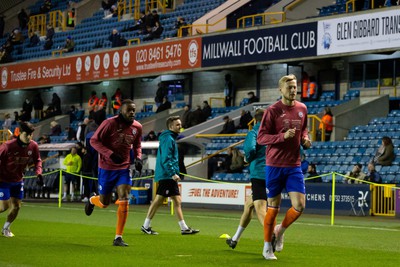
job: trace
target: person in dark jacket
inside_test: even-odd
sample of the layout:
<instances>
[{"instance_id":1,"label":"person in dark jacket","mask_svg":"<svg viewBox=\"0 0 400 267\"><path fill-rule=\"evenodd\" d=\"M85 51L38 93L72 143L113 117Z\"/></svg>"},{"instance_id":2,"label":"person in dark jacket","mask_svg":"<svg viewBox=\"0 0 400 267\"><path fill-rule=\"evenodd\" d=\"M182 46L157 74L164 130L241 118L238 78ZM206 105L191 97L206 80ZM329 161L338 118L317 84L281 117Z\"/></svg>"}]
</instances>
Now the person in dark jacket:
<instances>
[{"instance_id":1,"label":"person in dark jacket","mask_svg":"<svg viewBox=\"0 0 400 267\"><path fill-rule=\"evenodd\" d=\"M223 119L225 123L224 122L223 128L219 134L232 134L236 132L234 121L229 118L229 116L224 116Z\"/></svg>"},{"instance_id":2,"label":"person in dark jacket","mask_svg":"<svg viewBox=\"0 0 400 267\"><path fill-rule=\"evenodd\" d=\"M23 103L22 111L23 110L25 112L27 120L26 118L26 122L27 121L31 120L31 115L33 108L32 103L27 97Z\"/></svg>"},{"instance_id":3,"label":"person in dark jacket","mask_svg":"<svg viewBox=\"0 0 400 267\"><path fill-rule=\"evenodd\" d=\"M117 29L113 29L112 34L111 33L108 39L112 44L112 47L120 47L126 45L126 41L120 34Z\"/></svg>"},{"instance_id":4,"label":"person in dark jacket","mask_svg":"<svg viewBox=\"0 0 400 267\"><path fill-rule=\"evenodd\" d=\"M61 105L61 100L57 93L53 93L53 95L51 105L52 106L54 111L54 115L60 115L62 114Z\"/></svg>"},{"instance_id":5,"label":"person in dark jacket","mask_svg":"<svg viewBox=\"0 0 400 267\"><path fill-rule=\"evenodd\" d=\"M202 110L204 119L205 122L212 114L212 110L209 104L208 105L208 101L203 101L203 106Z\"/></svg>"},{"instance_id":6,"label":"person in dark jacket","mask_svg":"<svg viewBox=\"0 0 400 267\"><path fill-rule=\"evenodd\" d=\"M242 110L241 112L241 116L239 122L239 126L238 124L237 129L247 129L249 128L248 123L250 123L250 120L251 122L253 118L250 112L251 111Z\"/></svg>"},{"instance_id":7,"label":"person in dark jacket","mask_svg":"<svg viewBox=\"0 0 400 267\"><path fill-rule=\"evenodd\" d=\"M37 93L34 97L32 101L32 103L34 111L34 115L35 119L41 119L43 116L43 111L44 103L41 97L41 94L39 93Z\"/></svg>"},{"instance_id":8,"label":"person in dark jacket","mask_svg":"<svg viewBox=\"0 0 400 267\"><path fill-rule=\"evenodd\" d=\"M163 99L163 101L161 105L157 108L156 113L158 113L171 108L172 105L170 101L168 101L168 96L164 96Z\"/></svg>"}]
</instances>

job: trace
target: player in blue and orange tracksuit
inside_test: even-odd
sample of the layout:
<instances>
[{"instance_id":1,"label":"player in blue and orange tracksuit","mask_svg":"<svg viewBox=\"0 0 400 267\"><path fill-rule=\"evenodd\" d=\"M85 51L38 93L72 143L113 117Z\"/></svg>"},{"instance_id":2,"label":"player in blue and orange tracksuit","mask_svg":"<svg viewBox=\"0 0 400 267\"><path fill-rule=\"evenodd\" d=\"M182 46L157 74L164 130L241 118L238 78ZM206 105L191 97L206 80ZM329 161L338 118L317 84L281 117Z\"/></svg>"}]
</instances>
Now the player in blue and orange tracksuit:
<instances>
[{"instance_id":1,"label":"player in blue and orange tracksuit","mask_svg":"<svg viewBox=\"0 0 400 267\"><path fill-rule=\"evenodd\" d=\"M130 156L131 149L133 149L135 160L135 169L140 172L142 168L141 156L142 156L141 144L142 134L142 125L138 122L134 120L136 108L132 100L127 99L123 101L120 114L104 121L96 131L90 141L91 146L99 153L99 196L92 196L85 206L85 213L89 216L93 212L94 206L105 208L109 205L111 201L113 188L116 187L118 195L118 205L116 235L113 244L115 246L129 246L123 241L122 236L128 213L128 199L131 189L131 184L129 168L131 163Z\"/></svg>"},{"instance_id":2,"label":"player in blue and orange tracksuit","mask_svg":"<svg viewBox=\"0 0 400 267\"><path fill-rule=\"evenodd\" d=\"M283 233L301 214L305 207L305 190L304 177L301 169L300 154L300 144L306 149L310 147L311 143L308 136L307 123L307 109L304 104L296 101L297 89L297 79L293 74L282 77L279 81L279 88L282 97L281 100L268 107L262 119L257 141L261 145L267 145L266 154L266 186L268 190L268 207L264 222L264 244L263 255L266 260L276 260L273 250L280 251L283 249ZM292 206L287 212L281 224L274 227L274 223L281 203L281 194L284 188L289 195Z\"/></svg>"},{"instance_id":3,"label":"player in blue and orange tracksuit","mask_svg":"<svg viewBox=\"0 0 400 267\"><path fill-rule=\"evenodd\" d=\"M14 139L6 142L0 146L0 213L10 209L7 219L2 229L2 235L6 237L13 237L14 235L10 230L10 225L16 218L20 209L23 196L23 178L24 172L27 166L32 163L35 165L35 171L37 178L37 184L42 187L43 183L42 172L42 164L37 143L31 139L34 128L32 124L24 122L20 122L20 135Z\"/></svg>"}]
</instances>

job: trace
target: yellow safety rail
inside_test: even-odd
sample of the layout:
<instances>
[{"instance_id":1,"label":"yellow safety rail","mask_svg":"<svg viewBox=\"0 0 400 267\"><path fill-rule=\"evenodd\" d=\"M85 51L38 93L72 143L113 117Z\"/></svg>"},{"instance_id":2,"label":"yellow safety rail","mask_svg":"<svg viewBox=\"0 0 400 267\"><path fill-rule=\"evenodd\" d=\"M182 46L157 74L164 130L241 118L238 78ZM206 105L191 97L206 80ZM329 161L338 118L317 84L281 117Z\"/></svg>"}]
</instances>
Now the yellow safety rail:
<instances>
[{"instance_id":1,"label":"yellow safety rail","mask_svg":"<svg viewBox=\"0 0 400 267\"><path fill-rule=\"evenodd\" d=\"M161 13L165 13L166 9L166 0L146 0L145 3L145 10L146 14L147 12L155 9L159 11L161 11Z\"/></svg>"},{"instance_id":2,"label":"yellow safety rail","mask_svg":"<svg viewBox=\"0 0 400 267\"><path fill-rule=\"evenodd\" d=\"M317 125L318 122L318 127L320 122L322 122L321 118L320 118L316 115L308 115L308 119L310 119L309 129L309 133L311 136L312 141L316 141L316 136L318 128ZM321 141L325 141L325 126L324 124L322 129L321 136Z\"/></svg>"},{"instance_id":3,"label":"yellow safety rail","mask_svg":"<svg viewBox=\"0 0 400 267\"><path fill-rule=\"evenodd\" d=\"M57 27L62 29L62 31L65 31L66 27L66 18L63 13L63 12L59 10L57 10L49 12L49 23L53 25L53 27Z\"/></svg>"},{"instance_id":4,"label":"yellow safety rail","mask_svg":"<svg viewBox=\"0 0 400 267\"><path fill-rule=\"evenodd\" d=\"M244 141L245 140L241 140L241 141L234 143L223 149L217 151L212 154L206 156L196 161L195 161L188 165L186 165L187 168L191 167L195 165L219 154L229 149L230 148L235 147L243 143ZM246 134L199 134L195 136L196 138L207 137L216 137L235 136L246 136Z\"/></svg>"},{"instance_id":5,"label":"yellow safety rail","mask_svg":"<svg viewBox=\"0 0 400 267\"><path fill-rule=\"evenodd\" d=\"M63 50L53 50L52 53L52 57L54 57L58 54L60 56L62 56L63 52Z\"/></svg>"},{"instance_id":6,"label":"yellow safety rail","mask_svg":"<svg viewBox=\"0 0 400 267\"><path fill-rule=\"evenodd\" d=\"M132 38L134 39L129 39L128 41L128 45L131 45L132 43L136 44L140 44L140 38Z\"/></svg>"},{"instance_id":7,"label":"yellow safety rail","mask_svg":"<svg viewBox=\"0 0 400 267\"><path fill-rule=\"evenodd\" d=\"M134 19L137 20L140 18L140 5L141 1L139 0L135 0L134 6L133 7ZM131 0L130 3L130 13L132 12L131 9Z\"/></svg>"},{"instance_id":8,"label":"yellow safety rail","mask_svg":"<svg viewBox=\"0 0 400 267\"><path fill-rule=\"evenodd\" d=\"M261 17L262 23L261 22L262 25L267 24L275 24L284 22L286 19L286 12L266 12L266 13L250 15L241 17L237 21L237 28L245 28L246 26L246 22L245 24L246 19L251 19L252 25L251 23L251 27L255 27L255 19ZM275 18L280 15L280 19Z\"/></svg>"},{"instance_id":9,"label":"yellow safety rail","mask_svg":"<svg viewBox=\"0 0 400 267\"><path fill-rule=\"evenodd\" d=\"M196 29L197 34L200 34L209 33L209 28L214 26L218 24L222 21L226 19L226 17L222 17L221 19L216 22L212 24L190 24L186 26L182 26L178 31L178 37L182 37L182 29L188 28L188 36L193 35L193 28L197 28ZM212 31L215 32L219 32L226 31L226 29L222 29L224 30ZM205 31L200 30L198 27L204 27L205 29Z\"/></svg>"},{"instance_id":10,"label":"yellow safety rail","mask_svg":"<svg viewBox=\"0 0 400 267\"><path fill-rule=\"evenodd\" d=\"M350 0L346 2L346 13L350 13L349 12L350 3L352 5L352 9L351 12L355 12L355 0Z\"/></svg>"},{"instance_id":11,"label":"yellow safety rail","mask_svg":"<svg viewBox=\"0 0 400 267\"><path fill-rule=\"evenodd\" d=\"M30 16L28 24L28 32L37 32L42 36L44 36L46 33L46 15L44 14L40 14L38 15Z\"/></svg>"},{"instance_id":12,"label":"yellow safety rail","mask_svg":"<svg viewBox=\"0 0 400 267\"><path fill-rule=\"evenodd\" d=\"M383 185L371 184L371 188L370 186L372 196L371 201L371 215L388 216L395 216L395 201L396 199L395 194L395 190L396 184L387 184Z\"/></svg>"}]
</instances>

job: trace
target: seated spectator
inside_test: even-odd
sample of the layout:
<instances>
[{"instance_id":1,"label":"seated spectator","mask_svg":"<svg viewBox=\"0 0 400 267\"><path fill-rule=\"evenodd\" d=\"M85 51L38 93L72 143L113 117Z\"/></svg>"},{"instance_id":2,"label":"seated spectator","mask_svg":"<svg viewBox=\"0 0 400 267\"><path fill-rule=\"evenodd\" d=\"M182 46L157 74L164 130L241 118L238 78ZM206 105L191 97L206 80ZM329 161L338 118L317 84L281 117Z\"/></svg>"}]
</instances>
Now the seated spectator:
<instances>
[{"instance_id":1,"label":"seated spectator","mask_svg":"<svg viewBox=\"0 0 400 267\"><path fill-rule=\"evenodd\" d=\"M234 134L236 131L235 125L233 120L230 119L229 116L224 116L223 119L224 123L223 128L219 133L220 134Z\"/></svg>"},{"instance_id":2,"label":"seated spectator","mask_svg":"<svg viewBox=\"0 0 400 267\"><path fill-rule=\"evenodd\" d=\"M382 143L380 147L378 149L375 154L375 156L373 159L373 163L376 165L388 166L392 165L392 163L395 157L393 143L390 137L386 136L385 136L383 137L382 138Z\"/></svg>"},{"instance_id":3,"label":"seated spectator","mask_svg":"<svg viewBox=\"0 0 400 267\"><path fill-rule=\"evenodd\" d=\"M78 111L74 105L72 105L71 104L70 109L67 113L70 117L70 123L71 123L76 120L77 120L77 111Z\"/></svg>"},{"instance_id":4,"label":"seated spectator","mask_svg":"<svg viewBox=\"0 0 400 267\"><path fill-rule=\"evenodd\" d=\"M382 183L382 179L379 173L376 171L374 163L370 162L368 165L368 170L369 172L365 179L367 181L374 183Z\"/></svg>"},{"instance_id":5,"label":"seated spectator","mask_svg":"<svg viewBox=\"0 0 400 267\"><path fill-rule=\"evenodd\" d=\"M30 120L31 119L31 115L27 115L29 114L24 110L21 110L19 118L20 121L25 121L25 122Z\"/></svg>"},{"instance_id":6,"label":"seated spectator","mask_svg":"<svg viewBox=\"0 0 400 267\"><path fill-rule=\"evenodd\" d=\"M148 34L142 39L145 41L147 41L160 38L162 33L164 29L161 25L159 21L156 21L155 24L155 26L151 28L149 27L147 27L147 30Z\"/></svg>"},{"instance_id":7,"label":"seated spectator","mask_svg":"<svg viewBox=\"0 0 400 267\"><path fill-rule=\"evenodd\" d=\"M13 50L13 45L12 45L10 40L7 40L5 44L4 43L0 49L0 63L7 63L12 61L11 53Z\"/></svg>"},{"instance_id":8,"label":"seated spectator","mask_svg":"<svg viewBox=\"0 0 400 267\"><path fill-rule=\"evenodd\" d=\"M175 23L174 29L178 30L177 31L175 35L177 37L179 37L179 31L181 28L181 37L185 37L188 36L188 28L183 26L187 26L187 24L184 18L182 17L178 17L176 22ZM183 27L185 28L182 28Z\"/></svg>"},{"instance_id":9,"label":"seated spectator","mask_svg":"<svg viewBox=\"0 0 400 267\"><path fill-rule=\"evenodd\" d=\"M113 29L113 30L108 39L112 44L112 48L117 47L125 46L127 42L126 39L121 36L117 29Z\"/></svg>"},{"instance_id":10,"label":"seated spectator","mask_svg":"<svg viewBox=\"0 0 400 267\"><path fill-rule=\"evenodd\" d=\"M66 42L63 49L61 50L64 52L68 53L73 51L74 50L75 44L71 36L68 36L66 40Z\"/></svg>"},{"instance_id":11,"label":"seated spectator","mask_svg":"<svg viewBox=\"0 0 400 267\"><path fill-rule=\"evenodd\" d=\"M250 112L251 111L242 110L241 112L241 116L239 122L239 124L235 127L238 129L249 129L248 123L250 123L250 122L253 118Z\"/></svg>"},{"instance_id":12,"label":"seated spectator","mask_svg":"<svg viewBox=\"0 0 400 267\"><path fill-rule=\"evenodd\" d=\"M204 115L202 110L200 106L201 105L197 105L195 110L192 112L191 117L191 123L190 125L191 127L199 124L205 121Z\"/></svg>"},{"instance_id":13,"label":"seated spectator","mask_svg":"<svg viewBox=\"0 0 400 267\"><path fill-rule=\"evenodd\" d=\"M307 182L321 183L322 181L322 179L317 172L316 167L317 166L313 163L309 164L307 172L307 178L314 178L312 179L307 180Z\"/></svg>"},{"instance_id":14,"label":"seated spectator","mask_svg":"<svg viewBox=\"0 0 400 267\"><path fill-rule=\"evenodd\" d=\"M118 17L118 9L116 5L112 5L109 11L110 13L104 17L102 18L105 19L109 19L113 17Z\"/></svg>"},{"instance_id":15,"label":"seated spectator","mask_svg":"<svg viewBox=\"0 0 400 267\"><path fill-rule=\"evenodd\" d=\"M12 125L17 125L20 119L19 116L20 118L18 111L14 111L14 119L12 123Z\"/></svg>"},{"instance_id":16,"label":"seated spectator","mask_svg":"<svg viewBox=\"0 0 400 267\"><path fill-rule=\"evenodd\" d=\"M139 34L145 34L147 33L146 24L146 17L145 12L141 11L140 14L140 18L136 21L135 25L127 28L122 31L123 32L138 30L139 30Z\"/></svg>"},{"instance_id":17,"label":"seated spectator","mask_svg":"<svg viewBox=\"0 0 400 267\"><path fill-rule=\"evenodd\" d=\"M255 96L254 92L250 91L247 95L248 95L248 104L259 102L261 100L256 96Z\"/></svg>"},{"instance_id":18,"label":"seated spectator","mask_svg":"<svg viewBox=\"0 0 400 267\"><path fill-rule=\"evenodd\" d=\"M148 135L147 134L144 138L144 141L157 141L158 139L156 133L155 135L155 130L154 132L153 130L149 132Z\"/></svg>"},{"instance_id":19,"label":"seated spectator","mask_svg":"<svg viewBox=\"0 0 400 267\"><path fill-rule=\"evenodd\" d=\"M22 34L21 30L20 30L17 28L15 28L11 33L9 37L9 41L10 40L12 45L15 45L22 44L24 40L24 36Z\"/></svg>"},{"instance_id":20,"label":"seated spectator","mask_svg":"<svg viewBox=\"0 0 400 267\"><path fill-rule=\"evenodd\" d=\"M52 25L53 24L48 24L47 27L46 36L44 40L45 42L44 47L43 45L44 50L50 50L52 48L53 44L53 40L52 40L55 33L55 31Z\"/></svg>"},{"instance_id":21,"label":"seated spectator","mask_svg":"<svg viewBox=\"0 0 400 267\"><path fill-rule=\"evenodd\" d=\"M50 124L50 131L51 129L49 136L59 136L62 132L61 126L55 121L52 121Z\"/></svg>"},{"instance_id":22,"label":"seated spectator","mask_svg":"<svg viewBox=\"0 0 400 267\"><path fill-rule=\"evenodd\" d=\"M244 160L244 156L238 149L233 147L233 148L230 147L227 152L229 157L230 157L230 162L229 169L226 171L229 173L239 173L243 171L244 165L245 164Z\"/></svg>"},{"instance_id":23,"label":"seated spectator","mask_svg":"<svg viewBox=\"0 0 400 267\"><path fill-rule=\"evenodd\" d=\"M65 126L65 131L67 134L66 140L69 141L77 140L76 139L76 134L77 134L75 130L71 127L67 126L66 128Z\"/></svg>"},{"instance_id":24,"label":"seated spectator","mask_svg":"<svg viewBox=\"0 0 400 267\"><path fill-rule=\"evenodd\" d=\"M208 103L208 101L203 101L203 106L202 110L204 119L205 122L210 116L211 118L212 112L211 106Z\"/></svg>"},{"instance_id":25,"label":"seated spectator","mask_svg":"<svg viewBox=\"0 0 400 267\"><path fill-rule=\"evenodd\" d=\"M157 108L156 113L158 113L171 108L172 105L170 101L169 101L167 96L164 96L163 99L163 101L161 105Z\"/></svg>"},{"instance_id":26,"label":"seated spectator","mask_svg":"<svg viewBox=\"0 0 400 267\"><path fill-rule=\"evenodd\" d=\"M104 11L104 17L108 16L111 12L110 11L112 6L114 5L116 1L110 0L103 0L102 3L102 8Z\"/></svg>"},{"instance_id":27,"label":"seated spectator","mask_svg":"<svg viewBox=\"0 0 400 267\"><path fill-rule=\"evenodd\" d=\"M359 163L354 165L352 171L345 174L348 177L359 179L357 180L356 180L348 178L345 178L344 183L351 184L361 184L362 182L358 180L365 180L366 175L363 171L362 173L362 164Z\"/></svg>"},{"instance_id":28,"label":"seated spectator","mask_svg":"<svg viewBox=\"0 0 400 267\"><path fill-rule=\"evenodd\" d=\"M38 35L32 30L29 33L29 42L28 47L32 47L36 46L40 44L40 39Z\"/></svg>"}]
</instances>

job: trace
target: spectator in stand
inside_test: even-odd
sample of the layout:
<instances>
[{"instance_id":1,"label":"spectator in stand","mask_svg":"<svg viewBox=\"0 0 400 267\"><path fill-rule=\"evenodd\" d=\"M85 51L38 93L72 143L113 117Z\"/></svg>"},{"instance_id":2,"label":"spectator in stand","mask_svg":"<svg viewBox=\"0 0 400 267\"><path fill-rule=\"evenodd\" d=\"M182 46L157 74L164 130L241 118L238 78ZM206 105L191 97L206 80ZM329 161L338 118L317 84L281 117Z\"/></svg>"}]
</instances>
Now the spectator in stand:
<instances>
[{"instance_id":1,"label":"spectator in stand","mask_svg":"<svg viewBox=\"0 0 400 267\"><path fill-rule=\"evenodd\" d=\"M104 11L104 17L106 17L111 13L110 9L111 10L112 5L114 5L116 1L112 0L103 0L102 3L102 7Z\"/></svg>"},{"instance_id":2,"label":"spectator in stand","mask_svg":"<svg viewBox=\"0 0 400 267\"><path fill-rule=\"evenodd\" d=\"M14 119L12 123L14 125L15 125L20 121L20 117L18 111L14 111Z\"/></svg>"},{"instance_id":3,"label":"spectator in stand","mask_svg":"<svg viewBox=\"0 0 400 267\"><path fill-rule=\"evenodd\" d=\"M307 178L314 178L312 179L307 180L307 182L321 183L322 182L322 178L319 175L317 171L316 166L314 163L310 163L312 164L309 164L307 172Z\"/></svg>"},{"instance_id":4,"label":"spectator in stand","mask_svg":"<svg viewBox=\"0 0 400 267\"><path fill-rule=\"evenodd\" d=\"M365 179L367 181L374 183L382 183L382 179L379 173L376 171L375 166L373 162L370 162L368 165L368 170L369 172Z\"/></svg>"},{"instance_id":5,"label":"spectator in stand","mask_svg":"<svg viewBox=\"0 0 400 267\"><path fill-rule=\"evenodd\" d=\"M99 109L100 107L106 111L107 109L107 104L108 100L107 96L105 92L102 92L102 95L100 99L99 100L98 105Z\"/></svg>"},{"instance_id":6,"label":"spectator in stand","mask_svg":"<svg viewBox=\"0 0 400 267\"><path fill-rule=\"evenodd\" d=\"M13 46L10 40L7 40L6 43L1 46L0 53L0 63L5 63L12 62L11 52L13 51Z\"/></svg>"},{"instance_id":7,"label":"spectator in stand","mask_svg":"<svg viewBox=\"0 0 400 267\"><path fill-rule=\"evenodd\" d=\"M229 116L224 116L223 119L224 123L223 128L219 133L220 134L234 134L236 131L235 125L233 120L230 119Z\"/></svg>"},{"instance_id":8,"label":"spectator in stand","mask_svg":"<svg viewBox=\"0 0 400 267\"><path fill-rule=\"evenodd\" d=\"M241 116L239 122L239 124L235 127L238 129L249 129L248 123L249 124L252 120L253 118L250 112L251 111L242 110L241 112Z\"/></svg>"},{"instance_id":9,"label":"spectator in stand","mask_svg":"<svg viewBox=\"0 0 400 267\"><path fill-rule=\"evenodd\" d=\"M62 201L66 201L68 196L67 195L67 194L69 190L70 184L72 184L72 189L70 193L71 196L70 201L74 201L77 200L77 195L75 198L75 192L80 190L79 189L80 181L80 177L78 176L82 166L82 162L81 158L77 153L77 148L72 146L70 154L67 155L64 160L63 163L66 167L66 173L64 173L65 180L64 181L64 190L63 194Z\"/></svg>"},{"instance_id":10,"label":"spectator in stand","mask_svg":"<svg viewBox=\"0 0 400 267\"><path fill-rule=\"evenodd\" d=\"M40 8L40 13L38 14L45 14L49 12L52 7L52 3L51 0L44 0L44 1L43 5Z\"/></svg>"},{"instance_id":11,"label":"spectator in stand","mask_svg":"<svg viewBox=\"0 0 400 267\"><path fill-rule=\"evenodd\" d=\"M26 115L25 114L26 118L24 121L30 121L32 117L31 118L31 114L33 109L33 107L32 103L27 97L24 102L23 101L23 105L22 108Z\"/></svg>"},{"instance_id":12,"label":"spectator in stand","mask_svg":"<svg viewBox=\"0 0 400 267\"><path fill-rule=\"evenodd\" d=\"M204 120L205 121L210 117L212 116L212 110L209 104L208 105L208 101L203 101L203 107L202 109Z\"/></svg>"},{"instance_id":13,"label":"spectator in stand","mask_svg":"<svg viewBox=\"0 0 400 267\"><path fill-rule=\"evenodd\" d=\"M154 132L153 130L149 132L148 135L147 135L144 137L144 141L157 141L158 139L157 135L155 134L155 130Z\"/></svg>"},{"instance_id":14,"label":"spectator in stand","mask_svg":"<svg viewBox=\"0 0 400 267\"><path fill-rule=\"evenodd\" d=\"M162 103L157 109L156 113L158 113L171 108L172 104L171 103L168 99L168 96L164 96L163 98L163 102Z\"/></svg>"},{"instance_id":15,"label":"spectator in stand","mask_svg":"<svg viewBox=\"0 0 400 267\"><path fill-rule=\"evenodd\" d=\"M388 166L392 165L392 163L395 157L393 143L390 137L386 136L385 136L383 137L382 138L382 142L381 146L377 150L373 159L373 163L376 165Z\"/></svg>"},{"instance_id":16,"label":"spectator in stand","mask_svg":"<svg viewBox=\"0 0 400 267\"><path fill-rule=\"evenodd\" d=\"M144 11L140 11L140 17L136 22L134 26L130 27L127 28L122 31L123 32L138 30L139 30L139 34L145 34L147 33L146 22L146 16Z\"/></svg>"},{"instance_id":17,"label":"spectator in stand","mask_svg":"<svg viewBox=\"0 0 400 267\"><path fill-rule=\"evenodd\" d=\"M114 94L111 98L112 107L113 111L113 114L117 114L122 104L123 96L121 91L120 88L117 88L115 93Z\"/></svg>"},{"instance_id":18,"label":"spectator in stand","mask_svg":"<svg viewBox=\"0 0 400 267\"><path fill-rule=\"evenodd\" d=\"M46 35L44 40L45 42L44 46L44 50L48 50L52 48L53 44L53 37L55 33L55 31L52 25L53 24L48 24L47 27Z\"/></svg>"},{"instance_id":19,"label":"spectator in stand","mask_svg":"<svg viewBox=\"0 0 400 267\"><path fill-rule=\"evenodd\" d=\"M227 152L227 153L230 158L230 162L229 169L226 171L229 173L241 173L243 170L245 164L244 160L244 156L238 149L234 147L230 147Z\"/></svg>"},{"instance_id":20,"label":"spectator in stand","mask_svg":"<svg viewBox=\"0 0 400 267\"><path fill-rule=\"evenodd\" d=\"M205 121L203 112L200 106L201 105L197 105L195 110L192 112L190 121L191 123L190 125L191 127L199 124Z\"/></svg>"},{"instance_id":21,"label":"spectator in stand","mask_svg":"<svg viewBox=\"0 0 400 267\"><path fill-rule=\"evenodd\" d=\"M192 116L191 106L189 105L185 105L184 108L184 112L182 116L181 123L182 121L182 128L185 129L190 128L191 124Z\"/></svg>"},{"instance_id":22,"label":"spectator in stand","mask_svg":"<svg viewBox=\"0 0 400 267\"><path fill-rule=\"evenodd\" d=\"M317 100L318 96L318 87L316 81L315 76L310 76L309 81L307 92L307 96L309 100Z\"/></svg>"},{"instance_id":23,"label":"spectator in stand","mask_svg":"<svg viewBox=\"0 0 400 267\"><path fill-rule=\"evenodd\" d=\"M88 107L90 113L90 111L94 111L98 108L97 107L99 101L99 98L97 96L96 91L92 91L88 101Z\"/></svg>"},{"instance_id":24,"label":"spectator in stand","mask_svg":"<svg viewBox=\"0 0 400 267\"><path fill-rule=\"evenodd\" d=\"M72 105L71 104L70 109L67 113L69 115L70 119L70 123L73 123L76 119L77 121L77 111L78 111L74 105Z\"/></svg>"},{"instance_id":25,"label":"spectator in stand","mask_svg":"<svg viewBox=\"0 0 400 267\"><path fill-rule=\"evenodd\" d=\"M320 141L322 140L321 135L322 137L322 131L324 127L325 129L325 141L330 141L332 130L333 132L333 115L330 108L329 107L325 107L324 112L324 114L319 125L319 129L317 133L317 140Z\"/></svg>"},{"instance_id":26,"label":"spectator in stand","mask_svg":"<svg viewBox=\"0 0 400 267\"><path fill-rule=\"evenodd\" d=\"M110 13L104 17L103 18L104 20L109 19L114 17L118 17L118 9L116 5L112 5L109 11Z\"/></svg>"},{"instance_id":27,"label":"spectator in stand","mask_svg":"<svg viewBox=\"0 0 400 267\"><path fill-rule=\"evenodd\" d=\"M40 39L38 35L32 30L29 33L29 42L28 47L34 47L40 44Z\"/></svg>"},{"instance_id":28,"label":"spectator in stand","mask_svg":"<svg viewBox=\"0 0 400 267\"><path fill-rule=\"evenodd\" d=\"M156 9L154 9L154 11L153 9L151 13L152 15L152 19L154 20L154 24L150 25L153 27L155 26L158 21L160 24L160 17Z\"/></svg>"},{"instance_id":29,"label":"spectator in stand","mask_svg":"<svg viewBox=\"0 0 400 267\"><path fill-rule=\"evenodd\" d=\"M3 141L11 139L9 137L11 137L12 133L10 130L12 125L12 121L11 117L9 113L5 113L4 118L5 119L2 126L3 128L3 137L2 139ZM9 131L11 133L10 136L8 136Z\"/></svg>"},{"instance_id":30,"label":"spectator in stand","mask_svg":"<svg viewBox=\"0 0 400 267\"><path fill-rule=\"evenodd\" d=\"M25 10L22 8L20 12L19 11L18 16L19 26L21 30L23 30L27 28L27 25L29 21L29 17Z\"/></svg>"},{"instance_id":31,"label":"spectator in stand","mask_svg":"<svg viewBox=\"0 0 400 267\"><path fill-rule=\"evenodd\" d=\"M24 40L24 37L20 29L16 28L11 32L11 33L9 37L9 41L10 40L12 45L15 45L22 44Z\"/></svg>"},{"instance_id":32,"label":"spectator in stand","mask_svg":"<svg viewBox=\"0 0 400 267\"><path fill-rule=\"evenodd\" d=\"M59 125L57 121L52 121L50 124L50 131L51 129L49 136L60 136L60 135L62 132L61 126Z\"/></svg>"},{"instance_id":33,"label":"spectator in stand","mask_svg":"<svg viewBox=\"0 0 400 267\"><path fill-rule=\"evenodd\" d=\"M225 99L225 106L228 107L232 106L234 103L234 95L235 95L233 83L231 79L231 74L226 74L225 77L224 95Z\"/></svg>"},{"instance_id":34,"label":"spectator in stand","mask_svg":"<svg viewBox=\"0 0 400 267\"><path fill-rule=\"evenodd\" d=\"M367 175L363 172L362 171L362 164L359 163L354 165L352 171L347 173L346 174L347 177L345 178L344 183L351 184L360 184L363 182L358 180L362 180L365 180L366 176ZM352 179L350 178L353 178L358 179L356 180Z\"/></svg>"},{"instance_id":35,"label":"spectator in stand","mask_svg":"<svg viewBox=\"0 0 400 267\"><path fill-rule=\"evenodd\" d=\"M68 36L65 43L64 48L63 47L62 51L67 53L75 51L74 50L75 44L71 36Z\"/></svg>"},{"instance_id":36,"label":"spectator in stand","mask_svg":"<svg viewBox=\"0 0 400 267\"><path fill-rule=\"evenodd\" d=\"M155 26L151 28L149 27L147 27L147 30L148 34L142 39L145 41L153 40L156 39L160 38L162 33L164 29L159 21L156 21L155 24Z\"/></svg>"},{"instance_id":37,"label":"spectator in stand","mask_svg":"<svg viewBox=\"0 0 400 267\"><path fill-rule=\"evenodd\" d=\"M260 101L259 97L255 96L254 92L250 91L247 95L248 95L248 104L250 104L255 103Z\"/></svg>"},{"instance_id":38,"label":"spectator in stand","mask_svg":"<svg viewBox=\"0 0 400 267\"><path fill-rule=\"evenodd\" d=\"M126 39L121 36L117 29L113 29L111 34L110 35L108 39L112 44L111 46L114 48L114 47L118 47L125 46L127 41L126 40Z\"/></svg>"},{"instance_id":39,"label":"spectator in stand","mask_svg":"<svg viewBox=\"0 0 400 267\"><path fill-rule=\"evenodd\" d=\"M53 95L51 105L53 108L54 115L60 115L62 114L61 105L61 100L57 93L53 93Z\"/></svg>"},{"instance_id":40,"label":"spectator in stand","mask_svg":"<svg viewBox=\"0 0 400 267\"><path fill-rule=\"evenodd\" d=\"M66 128L65 126L65 131L67 134L66 140L69 141L77 140L76 139L76 134L77 134L75 130L72 127L68 126Z\"/></svg>"},{"instance_id":41,"label":"spectator in stand","mask_svg":"<svg viewBox=\"0 0 400 267\"><path fill-rule=\"evenodd\" d=\"M81 124L80 122L80 124L77 131L76 140L83 143L86 141L85 134L85 129L89 121L89 118L85 118Z\"/></svg>"},{"instance_id":42,"label":"spectator in stand","mask_svg":"<svg viewBox=\"0 0 400 267\"><path fill-rule=\"evenodd\" d=\"M177 37L184 37L188 36L188 28L184 26L187 26L187 24L185 20L186 19L182 17L178 17L174 27L177 31L175 35ZM181 36L179 36L179 33L181 33Z\"/></svg>"},{"instance_id":43,"label":"spectator in stand","mask_svg":"<svg viewBox=\"0 0 400 267\"><path fill-rule=\"evenodd\" d=\"M35 94L35 95L32 101L32 105L34 110L34 115L35 119L41 119L43 116L43 111L44 103L41 97L40 91L39 93Z\"/></svg>"},{"instance_id":44,"label":"spectator in stand","mask_svg":"<svg viewBox=\"0 0 400 267\"><path fill-rule=\"evenodd\" d=\"M167 96L168 94L168 89L165 84L166 83L161 82L159 84L158 82L158 87L156 93L155 100L157 108L163 101L164 96Z\"/></svg>"},{"instance_id":45,"label":"spectator in stand","mask_svg":"<svg viewBox=\"0 0 400 267\"><path fill-rule=\"evenodd\" d=\"M101 124L105 119L106 121L107 114L106 116L106 111L104 106L98 106L98 110L94 113L94 120L97 125L101 125Z\"/></svg>"}]
</instances>

